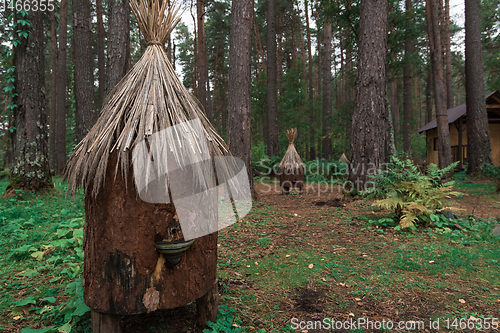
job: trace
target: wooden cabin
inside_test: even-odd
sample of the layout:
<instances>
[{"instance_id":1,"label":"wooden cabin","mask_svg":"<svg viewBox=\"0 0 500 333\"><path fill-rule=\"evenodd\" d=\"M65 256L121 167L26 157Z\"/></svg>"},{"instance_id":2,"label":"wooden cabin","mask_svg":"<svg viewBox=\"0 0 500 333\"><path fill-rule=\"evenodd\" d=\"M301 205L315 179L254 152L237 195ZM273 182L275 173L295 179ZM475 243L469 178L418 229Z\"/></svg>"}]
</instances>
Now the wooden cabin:
<instances>
[{"instance_id":1,"label":"wooden cabin","mask_svg":"<svg viewBox=\"0 0 500 333\"><path fill-rule=\"evenodd\" d=\"M448 116L451 144L453 161L461 161L460 165L467 162L467 123L466 102L447 110ZM486 102L493 162L494 165L500 165L500 92L497 90L486 95ZM438 135L436 118L431 121L418 131L419 134L426 133L427 151L427 157L429 162L438 165Z\"/></svg>"}]
</instances>

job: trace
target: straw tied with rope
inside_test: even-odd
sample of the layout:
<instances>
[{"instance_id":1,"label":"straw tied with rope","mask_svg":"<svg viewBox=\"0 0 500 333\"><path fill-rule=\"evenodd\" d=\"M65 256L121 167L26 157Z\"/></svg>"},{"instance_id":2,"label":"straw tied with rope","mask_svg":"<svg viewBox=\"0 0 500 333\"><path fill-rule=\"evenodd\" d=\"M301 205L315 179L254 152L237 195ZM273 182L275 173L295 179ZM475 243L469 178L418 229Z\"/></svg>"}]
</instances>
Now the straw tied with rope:
<instances>
[{"instance_id":1,"label":"straw tied with rope","mask_svg":"<svg viewBox=\"0 0 500 333\"><path fill-rule=\"evenodd\" d=\"M281 162L278 167L278 173L280 176L280 185L282 189L282 194L288 194L290 189L290 188L297 187L302 194L303 190L303 181L305 170L305 166L301 158L295 148L293 143L297 135L297 128L289 129L286 133L289 143L287 150Z\"/></svg>"}]
</instances>

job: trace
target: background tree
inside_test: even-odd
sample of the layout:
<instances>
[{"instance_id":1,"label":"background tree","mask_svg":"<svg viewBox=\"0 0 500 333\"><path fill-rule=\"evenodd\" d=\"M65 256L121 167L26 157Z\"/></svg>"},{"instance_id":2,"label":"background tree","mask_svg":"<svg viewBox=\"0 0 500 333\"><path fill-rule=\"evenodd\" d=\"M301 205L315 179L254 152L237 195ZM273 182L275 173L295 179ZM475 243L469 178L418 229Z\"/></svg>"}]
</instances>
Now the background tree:
<instances>
[{"instance_id":1,"label":"background tree","mask_svg":"<svg viewBox=\"0 0 500 333\"><path fill-rule=\"evenodd\" d=\"M387 23L387 16L388 4L387 0L361 0L360 13L357 77L356 82L357 89L352 122L352 132L350 150L351 161L349 179L357 190L364 190L368 180L367 175L375 168L380 168L385 159L385 137L386 129L385 125L386 107L385 101L386 69Z\"/></svg>"},{"instance_id":2,"label":"background tree","mask_svg":"<svg viewBox=\"0 0 500 333\"><path fill-rule=\"evenodd\" d=\"M411 35L413 21L412 23L412 0L405 0L406 12L407 15L405 37L405 52L403 76L404 86L403 115L403 151L411 155L411 135L410 130L412 114L411 115L412 103L412 55L413 51L412 34Z\"/></svg>"},{"instance_id":3,"label":"background tree","mask_svg":"<svg viewBox=\"0 0 500 333\"><path fill-rule=\"evenodd\" d=\"M210 121L213 121L212 109L208 102L209 87L208 72L206 48L205 35L205 0L197 0L197 31L198 35L197 42L197 55L198 83L198 98L202 106Z\"/></svg>"},{"instance_id":4,"label":"background tree","mask_svg":"<svg viewBox=\"0 0 500 333\"><path fill-rule=\"evenodd\" d=\"M466 91L467 121L467 141L468 173L475 173L479 171L484 163L492 163L492 157L489 131L488 118L486 110L483 62L481 40L481 4L480 0L465 0L465 26L466 30L465 43Z\"/></svg>"},{"instance_id":5,"label":"background tree","mask_svg":"<svg viewBox=\"0 0 500 333\"><path fill-rule=\"evenodd\" d=\"M51 36L51 90L50 113L50 122L49 129L50 127L49 138L49 161L51 169L55 170L56 164L56 149L55 145L56 141L56 137L57 101L57 55L58 47L57 43L56 24L57 24L56 19L55 10L50 12L51 24L50 28Z\"/></svg>"},{"instance_id":6,"label":"background tree","mask_svg":"<svg viewBox=\"0 0 500 333\"><path fill-rule=\"evenodd\" d=\"M92 40L90 0L73 0L73 41L74 84L75 106L75 143L80 142L90 129L95 121L94 100L93 60L92 53Z\"/></svg>"},{"instance_id":7,"label":"background tree","mask_svg":"<svg viewBox=\"0 0 500 333\"><path fill-rule=\"evenodd\" d=\"M253 0L232 0L231 17L230 47L229 58L229 82L231 82L228 88L228 138L230 151L233 155L242 159L245 163L252 189L253 189L252 164L251 155L251 98L251 45L253 6Z\"/></svg>"},{"instance_id":8,"label":"background tree","mask_svg":"<svg viewBox=\"0 0 500 333\"><path fill-rule=\"evenodd\" d=\"M107 92L114 88L114 87L128 71L130 63L130 9L128 0L109 0L108 3L109 8L107 50Z\"/></svg>"},{"instance_id":9,"label":"background tree","mask_svg":"<svg viewBox=\"0 0 500 333\"><path fill-rule=\"evenodd\" d=\"M446 98L446 91L444 79L443 63L441 43L441 33L439 25L438 12L438 4L437 0L426 0L426 8L430 50L431 55L432 71L433 76L432 79L434 87L434 99L435 103L438 137L438 151L439 167L443 168L452 163L451 145L448 121Z\"/></svg>"},{"instance_id":10,"label":"background tree","mask_svg":"<svg viewBox=\"0 0 500 333\"><path fill-rule=\"evenodd\" d=\"M62 174L64 170L66 162L66 72L67 50L67 30L68 26L67 22L68 18L68 0L61 0L60 9L59 47L57 66L57 85L56 118L55 137L56 141L55 145L56 149L56 174Z\"/></svg>"},{"instance_id":11,"label":"background tree","mask_svg":"<svg viewBox=\"0 0 500 333\"><path fill-rule=\"evenodd\" d=\"M332 37L332 23L325 20L323 28L323 46L322 63L323 85L322 119L322 149L324 158L330 160L332 156L331 122L332 120L332 88L331 81L332 83L331 65L332 43L331 45Z\"/></svg>"},{"instance_id":12,"label":"background tree","mask_svg":"<svg viewBox=\"0 0 500 333\"><path fill-rule=\"evenodd\" d=\"M276 7L275 0L267 0L267 82L267 127L268 131L267 136L267 155L272 156L279 155L278 135L277 92L277 75L276 40Z\"/></svg>"},{"instance_id":13,"label":"background tree","mask_svg":"<svg viewBox=\"0 0 500 333\"><path fill-rule=\"evenodd\" d=\"M13 34L18 43L14 48L15 84L15 91L17 95L14 99L15 108L14 113L15 125L14 158L10 182L5 193L11 193L16 190L41 191L46 189L53 188L48 157L48 141L46 108L44 92L45 78L43 21L45 12L39 11L30 12L16 12L14 19L16 23Z\"/></svg>"}]
</instances>

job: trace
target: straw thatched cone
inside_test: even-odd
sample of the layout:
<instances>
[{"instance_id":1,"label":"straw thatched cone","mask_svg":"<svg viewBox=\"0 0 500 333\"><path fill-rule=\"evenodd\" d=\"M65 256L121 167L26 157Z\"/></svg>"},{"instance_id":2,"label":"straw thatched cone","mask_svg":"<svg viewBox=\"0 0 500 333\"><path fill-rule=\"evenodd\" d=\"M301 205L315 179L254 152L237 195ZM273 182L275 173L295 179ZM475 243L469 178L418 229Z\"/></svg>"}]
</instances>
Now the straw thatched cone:
<instances>
[{"instance_id":1,"label":"straw thatched cone","mask_svg":"<svg viewBox=\"0 0 500 333\"><path fill-rule=\"evenodd\" d=\"M290 189L297 188L301 194L303 191L303 184L304 180L305 166L303 162L295 148L293 143L296 137L298 129L294 128L287 130L286 134L289 141L289 145L287 150L278 168L278 173L280 176L280 185L282 189L282 194L289 194Z\"/></svg>"},{"instance_id":2,"label":"straw thatched cone","mask_svg":"<svg viewBox=\"0 0 500 333\"><path fill-rule=\"evenodd\" d=\"M203 133L199 139L205 142L212 157L230 155L228 148L206 118L203 112L176 75L161 45L179 20L178 8L166 8L167 1L154 0L144 1L130 0L130 4L148 46L143 56L110 93L105 102L98 121L88 134L76 147L68 162L66 173L69 191L74 192L79 185L85 190L84 263L84 299L87 305L96 311L107 314L128 315L178 307L197 300L199 311L199 322L204 323L208 320L215 320L217 311L216 273L217 257L217 233L196 239L177 265L172 265L156 250L155 243L163 239L176 213L173 204L156 204L142 201L138 195L133 177L132 151L135 145L161 131L180 124L186 132L195 132L190 126L190 120L199 120ZM202 146L200 140L189 147L173 146L175 156L181 160L196 161L196 147Z\"/></svg>"}]
</instances>

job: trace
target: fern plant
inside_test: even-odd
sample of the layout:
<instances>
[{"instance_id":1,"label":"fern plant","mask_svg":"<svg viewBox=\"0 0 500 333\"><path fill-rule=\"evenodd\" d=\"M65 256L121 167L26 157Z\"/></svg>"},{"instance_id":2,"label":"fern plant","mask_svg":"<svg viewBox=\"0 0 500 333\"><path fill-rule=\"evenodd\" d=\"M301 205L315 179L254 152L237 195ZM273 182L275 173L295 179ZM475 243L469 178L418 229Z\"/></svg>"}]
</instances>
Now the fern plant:
<instances>
[{"instance_id":1,"label":"fern plant","mask_svg":"<svg viewBox=\"0 0 500 333\"><path fill-rule=\"evenodd\" d=\"M376 175L370 176L375 184L374 189L366 194L366 200L377 198L380 199L374 204L389 209L394 210L399 221L397 229L406 228L416 229L416 225L422 224L425 226L429 226L429 216L435 213L437 209L442 209L442 200L461 193L453 191L453 181L443 182L443 178L451 173L458 163L456 162L443 169L439 169L434 163L427 167L427 173L422 172L409 158L392 156L390 161L386 166L386 170L380 170Z\"/></svg>"},{"instance_id":2,"label":"fern plant","mask_svg":"<svg viewBox=\"0 0 500 333\"><path fill-rule=\"evenodd\" d=\"M422 181L403 181L397 184L392 185L386 198L376 202L375 205L390 209L395 211L396 215L399 219L399 225L394 228L399 229L409 228L415 230L417 224L422 224L428 228L430 221L429 217L437 211L443 209L443 199L448 198L452 195L460 195L461 193L453 190L453 186L434 187L431 181L427 179Z\"/></svg>"}]
</instances>

